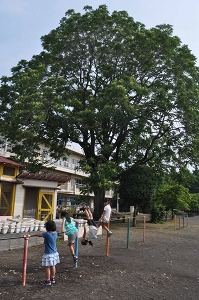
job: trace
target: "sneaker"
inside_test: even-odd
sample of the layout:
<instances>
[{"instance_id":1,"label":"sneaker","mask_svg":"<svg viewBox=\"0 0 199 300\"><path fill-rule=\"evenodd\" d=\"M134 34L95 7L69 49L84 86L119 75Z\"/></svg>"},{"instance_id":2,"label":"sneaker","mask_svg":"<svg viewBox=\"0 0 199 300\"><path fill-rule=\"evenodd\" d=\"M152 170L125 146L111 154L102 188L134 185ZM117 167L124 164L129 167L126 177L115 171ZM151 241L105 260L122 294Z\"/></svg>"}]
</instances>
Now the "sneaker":
<instances>
[{"instance_id":1,"label":"sneaker","mask_svg":"<svg viewBox=\"0 0 199 300\"><path fill-rule=\"evenodd\" d=\"M108 237L109 237L113 234L112 233L110 230L108 233Z\"/></svg>"},{"instance_id":2,"label":"sneaker","mask_svg":"<svg viewBox=\"0 0 199 300\"><path fill-rule=\"evenodd\" d=\"M51 281L49 280L44 280L39 283L46 286L51 286Z\"/></svg>"},{"instance_id":3,"label":"sneaker","mask_svg":"<svg viewBox=\"0 0 199 300\"><path fill-rule=\"evenodd\" d=\"M51 284L55 284L55 278L51 278Z\"/></svg>"},{"instance_id":4,"label":"sneaker","mask_svg":"<svg viewBox=\"0 0 199 300\"><path fill-rule=\"evenodd\" d=\"M78 260L78 258L75 254L73 257L74 262L76 263Z\"/></svg>"}]
</instances>

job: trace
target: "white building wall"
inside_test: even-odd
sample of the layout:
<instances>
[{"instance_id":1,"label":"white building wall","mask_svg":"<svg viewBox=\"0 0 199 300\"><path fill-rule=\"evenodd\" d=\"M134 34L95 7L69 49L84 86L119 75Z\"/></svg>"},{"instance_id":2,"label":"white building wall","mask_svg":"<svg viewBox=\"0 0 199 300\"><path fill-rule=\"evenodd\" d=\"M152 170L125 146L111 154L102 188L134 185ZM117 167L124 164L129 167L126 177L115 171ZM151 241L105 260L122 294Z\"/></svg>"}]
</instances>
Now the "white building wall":
<instances>
[{"instance_id":1,"label":"white building wall","mask_svg":"<svg viewBox=\"0 0 199 300\"><path fill-rule=\"evenodd\" d=\"M53 218L54 220L56 218L56 214L57 204L57 190L55 190L54 193L54 205Z\"/></svg>"},{"instance_id":2,"label":"white building wall","mask_svg":"<svg viewBox=\"0 0 199 300\"><path fill-rule=\"evenodd\" d=\"M17 184L16 187L16 195L15 200L14 213L14 217L17 217L19 215L21 218L23 214L24 195L25 197L24 192L25 194L25 189L24 189L22 184Z\"/></svg>"},{"instance_id":3,"label":"white building wall","mask_svg":"<svg viewBox=\"0 0 199 300\"><path fill-rule=\"evenodd\" d=\"M50 181L38 180L32 179L34 180L29 179L25 179L24 182L23 186L25 187L29 186L27 187L35 187L33 188L37 187L39 188L41 187L45 188L56 189L57 187L57 182Z\"/></svg>"}]
</instances>

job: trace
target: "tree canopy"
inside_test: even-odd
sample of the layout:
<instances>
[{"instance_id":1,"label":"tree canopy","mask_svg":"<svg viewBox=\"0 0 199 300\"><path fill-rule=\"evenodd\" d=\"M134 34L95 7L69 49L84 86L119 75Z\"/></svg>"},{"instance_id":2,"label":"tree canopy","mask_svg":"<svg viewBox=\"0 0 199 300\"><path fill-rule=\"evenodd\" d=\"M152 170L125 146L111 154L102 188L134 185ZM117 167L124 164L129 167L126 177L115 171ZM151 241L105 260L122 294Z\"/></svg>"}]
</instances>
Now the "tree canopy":
<instances>
[{"instance_id":1,"label":"tree canopy","mask_svg":"<svg viewBox=\"0 0 199 300\"><path fill-rule=\"evenodd\" d=\"M191 198L190 194L188 189L179 184L177 184L172 186L166 185L161 187L157 193L156 196L157 199L159 199L159 203L162 203L165 207L167 211L171 210L173 215L173 213L174 209L184 209L188 210L190 208Z\"/></svg>"},{"instance_id":2,"label":"tree canopy","mask_svg":"<svg viewBox=\"0 0 199 300\"><path fill-rule=\"evenodd\" d=\"M142 210L142 212L146 212L149 209L150 201L153 195L161 181L156 172L153 168L143 165L136 165L136 164L128 169L121 172L119 180L120 184L119 184L120 206L124 211L129 211L129 208L132 204L134 207L139 206Z\"/></svg>"},{"instance_id":3,"label":"tree canopy","mask_svg":"<svg viewBox=\"0 0 199 300\"><path fill-rule=\"evenodd\" d=\"M199 122L198 87L199 75L196 59L187 46L182 44L179 38L173 35L172 25L163 24L147 30L142 23L137 22L124 11L114 11L111 15L105 5L100 5L95 11L89 5L84 8L84 14L77 13L73 10L68 10L57 28L41 38L43 50L39 55L34 55L30 61L21 60L18 65L12 68L12 77L1 77L0 100L0 123L1 133L12 143L13 149L22 163L26 159L33 160L38 158L39 144L45 144L54 157L62 155L68 142L78 143L85 153L85 161L82 161L82 168L89 173L88 187L95 192L95 206L98 211L100 201L106 189L110 188L110 183L117 178L118 168L125 165L142 164L154 165L162 167L185 165L198 162L198 134Z\"/></svg>"}]
</instances>

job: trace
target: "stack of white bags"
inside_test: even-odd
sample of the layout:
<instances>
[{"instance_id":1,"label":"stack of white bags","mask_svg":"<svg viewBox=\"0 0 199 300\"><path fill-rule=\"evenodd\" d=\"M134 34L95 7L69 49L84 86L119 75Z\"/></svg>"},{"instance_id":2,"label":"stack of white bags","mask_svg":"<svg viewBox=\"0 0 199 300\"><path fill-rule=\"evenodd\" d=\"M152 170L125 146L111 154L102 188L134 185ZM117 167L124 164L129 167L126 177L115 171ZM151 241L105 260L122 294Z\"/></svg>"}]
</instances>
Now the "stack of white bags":
<instances>
[{"instance_id":1,"label":"stack of white bags","mask_svg":"<svg viewBox=\"0 0 199 300\"><path fill-rule=\"evenodd\" d=\"M25 218L21 219L18 218L14 219L8 218L6 219L0 219L0 233L4 234L11 233L29 232L36 231L42 231L46 228L44 228L45 221L42 221L34 219Z\"/></svg>"}]
</instances>

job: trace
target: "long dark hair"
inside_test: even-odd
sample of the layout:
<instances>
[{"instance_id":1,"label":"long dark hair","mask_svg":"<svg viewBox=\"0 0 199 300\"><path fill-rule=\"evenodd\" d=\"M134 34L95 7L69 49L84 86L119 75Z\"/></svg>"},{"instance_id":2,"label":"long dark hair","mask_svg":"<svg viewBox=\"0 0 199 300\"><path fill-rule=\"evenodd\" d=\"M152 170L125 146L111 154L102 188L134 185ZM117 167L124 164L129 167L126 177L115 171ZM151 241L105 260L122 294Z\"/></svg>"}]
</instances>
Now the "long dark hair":
<instances>
[{"instance_id":1,"label":"long dark hair","mask_svg":"<svg viewBox=\"0 0 199 300\"><path fill-rule=\"evenodd\" d=\"M83 245L87 245L89 242L89 245L93 247L93 242L91 241L89 241L86 239L80 243Z\"/></svg>"},{"instance_id":2,"label":"long dark hair","mask_svg":"<svg viewBox=\"0 0 199 300\"><path fill-rule=\"evenodd\" d=\"M67 221L67 222L71 223L71 219L69 214L67 213L69 212L63 211L61 213L61 217L65 217Z\"/></svg>"}]
</instances>

